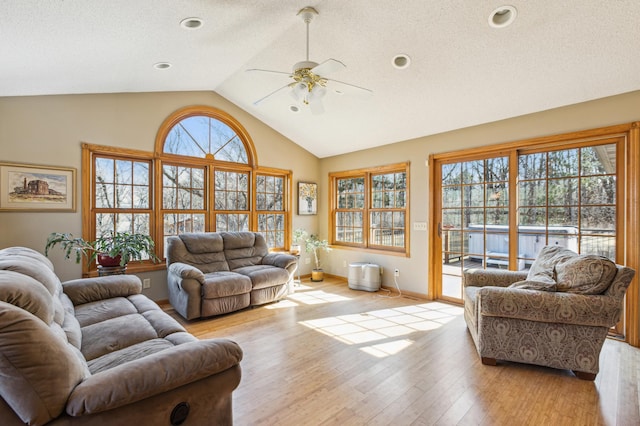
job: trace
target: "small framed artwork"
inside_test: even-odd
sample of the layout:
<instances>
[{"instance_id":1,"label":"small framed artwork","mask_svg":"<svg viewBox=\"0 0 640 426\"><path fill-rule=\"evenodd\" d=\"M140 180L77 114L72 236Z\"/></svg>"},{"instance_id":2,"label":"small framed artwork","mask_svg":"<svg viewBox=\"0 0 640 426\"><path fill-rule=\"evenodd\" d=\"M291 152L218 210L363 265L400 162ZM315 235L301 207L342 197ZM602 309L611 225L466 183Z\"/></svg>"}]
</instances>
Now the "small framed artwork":
<instances>
[{"instance_id":1,"label":"small framed artwork","mask_svg":"<svg viewBox=\"0 0 640 426\"><path fill-rule=\"evenodd\" d=\"M318 193L317 184L313 183L302 182L298 182L298 215L313 215L317 214L317 199Z\"/></svg>"},{"instance_id":2,"label":"small framed artwork","mask_svg":"<svg viewBox=\"0 0 640 426\"><path fill-rule=\"evenodd\" d=\"M76 170L72 168L23 164L0 163L0 211L49 211L72 212L76 211Z\"/></svg>"}]
</instances>

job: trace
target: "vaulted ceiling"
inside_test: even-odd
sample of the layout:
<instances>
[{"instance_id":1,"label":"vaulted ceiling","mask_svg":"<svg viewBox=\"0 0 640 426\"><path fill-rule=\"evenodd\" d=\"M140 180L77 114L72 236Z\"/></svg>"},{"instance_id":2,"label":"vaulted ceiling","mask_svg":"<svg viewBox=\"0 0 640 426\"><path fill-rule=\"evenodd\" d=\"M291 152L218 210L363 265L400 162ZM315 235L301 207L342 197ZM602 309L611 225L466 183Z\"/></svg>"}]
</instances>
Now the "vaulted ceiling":
<instances>
[{"instance_id":1,"label":"vaulted ceiling","mask_svg":"<svg viewBox=\"0 0 640 426\"><path fill-rule=\"evenodd\" d=\"M640 0L475 0L351 0L347 1L247 0L4 0L0 2L0 96L167 91L214 91L319 157L327 157L640 89ZM295 63L306 59L306 26L296 12L308 5L320 13L309 25L309 59L319 63L331 58L341 61L347 68L328 77L372 90L370 97L336 92L329 81L323 101L325 112L317 116L282 90L256 107L253 102L293 81L285 74L245 72L253 68L290 72ZM506 5L515 7L512 24L498 29L489 24L492 11ZM402 70L393 66L393 58L399 54L409 55L410 65ZM204 24L198 29L185 28L180 22L187 18L199 18ZM169 62L170 68L156 70L155 63Z\"/></svg>"}]
</instances>

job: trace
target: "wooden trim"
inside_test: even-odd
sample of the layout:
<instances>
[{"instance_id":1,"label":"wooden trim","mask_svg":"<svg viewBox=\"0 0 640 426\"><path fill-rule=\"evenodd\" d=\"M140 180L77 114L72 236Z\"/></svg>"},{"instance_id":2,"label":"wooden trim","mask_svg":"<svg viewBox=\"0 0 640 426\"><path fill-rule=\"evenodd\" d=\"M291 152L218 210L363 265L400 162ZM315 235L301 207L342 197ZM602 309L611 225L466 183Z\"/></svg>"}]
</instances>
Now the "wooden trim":
<instances>
[{"instance_id":1,"label":"wooden trim","mask_svg":"<svg viewBox=\"0 0 640 426\"><path fill-rule=\"evenodd\" d=\"M630 127L628 142L627 171L627 188L626 199L627 203L626 220L627 228L626 233L627 237L626 246L626 265L634 269L636 273L626 293L625 306L625 340L633 346L640 347L640 293L639 289L640 259L640 122L633 122Z\"/></svg>"},{"instance_id":2,"label":"wooden trim","mask_svg":"<svg viewBox=\"0 0 640 426\"><path fill-rule=\"evenodd\" d=\"M179 109L166 118L160 126L156 136L154 147L154 154L158 157L168 155L164 153L164 144L166 137L170 131L177 123L186 118L193 116L201 115L216 119L231 127L240 138L245 146L249 166L255 167L258 163L257 155L254 144L249 134L239 121L226 112L216 108L204 105L195 105ZM189 157L175 156L181 158L187 158ZM232 163L236 165L241 163Z\"/></svg>"},{"instance_id":3,"label":"wooden trim","mask_svg":"<svg viewBox=\"0 0 640 426\"><path fill-rule=\"evenodd\" d=\"M92 210L91 208L93 203L92 196L93 187L95 180L93 174L93 169L92 165L93 159L92 151L90 148L91 145L83 143L81 151L81 207L82 237L86 240L91 240L93 217ZM88 274L89 270L88 266L86 262L82 262L82 275L85 276Z\"/></svg>"},{"instance_id":4,"label":"wooden trim","mask_svg":"<svg viewBox=\"0 0 640 426\"><path fill-rule=\"evenodd\" d=\"M429 197L428 224L429 233L432 237L428 239L428 265L430 265L428 274L427 295L429 299L434 300L441 297L442 287L435 284L441 281L442 273L442 236L439 227L441 219L438 213L441 209L441 196L436 195L441 193L441 179L438 178L441 168L441 163L435 161L435 155L431 154L428 159L428 172L429 184L428 193L432 195Z\"/></svg>"},{"instance_id":5,"label":"wooden trim","mask_svg":"<svg viewBox=\"0 0 640 426\"><path fill-rule=\"evenodd\" d=\"M329 242L337 248L356 248L362 251L369 251L373 253L390 254L398 253L410 258L411 226L410 206L411 192L411 163L409 161L395 164L337 172L328 173L329 202L328 207ZM339 209L343 211L361 212L363 216L363 225L362 230L364 237L365 243L345 243L336 241L335 226L335 215L338 210L337 199L337 179L360 178L364 179L364 207L360 209ZM372 211L403 211L405 216L404 239L404 247L400 248L381 245L375 245L370 242L369 236L370 222L369 218ZM396 173L400 171L404 172L406 181L405 196L405 206L401 208L371 208L372 180L373 176L386 173Z\"/></svg>"},{"instance_id":6,"label":"wooden trim","mask_svg":"<svg viewBox=\"0 0 640 426\"><path fill-rule=\"evenodd\" d=\"M437 154L433 154L435 159L441 161L451 160L452 161L457 161L461 158L469 159L500 155L503 151L507 153L515 149L521 150L531 148L537 145L544 145L548 148L558 144L563 144L569 141L583 142L604 137L610 137L627 134L631 128L633 123L626 123L617 125L593 129L526 139L504 143L460 150Z\"/></svg>"}]
</instances>

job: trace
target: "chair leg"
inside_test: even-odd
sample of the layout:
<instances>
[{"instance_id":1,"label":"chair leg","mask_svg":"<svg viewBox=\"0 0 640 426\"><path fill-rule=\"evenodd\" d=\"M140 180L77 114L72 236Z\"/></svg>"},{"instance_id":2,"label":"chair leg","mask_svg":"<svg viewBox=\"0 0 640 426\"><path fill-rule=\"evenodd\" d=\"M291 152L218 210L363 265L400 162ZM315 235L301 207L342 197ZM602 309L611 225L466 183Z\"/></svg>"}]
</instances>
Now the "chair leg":
<instances>
[{"instance_id":1,"label":"chair leg","mask_svg":"<svg viewBox=\"0 0 640 426\"><path fill-rule=\"evenodd\" d=\"M592 373L577 371L573 370L574 375L581 380L594 381L596 376L596 373Z\"/></svg>"},{"instance_id":2,"label":"chair leg","mask_svg":"<svg viewBox=\"0 0 640 426\"><path fill-rule=\"evenodd\" d=\"M497 361L495 358L481 357L481 360L482 364L487 365L495 366L497 365Z\"/></svg>"}]
</instances>

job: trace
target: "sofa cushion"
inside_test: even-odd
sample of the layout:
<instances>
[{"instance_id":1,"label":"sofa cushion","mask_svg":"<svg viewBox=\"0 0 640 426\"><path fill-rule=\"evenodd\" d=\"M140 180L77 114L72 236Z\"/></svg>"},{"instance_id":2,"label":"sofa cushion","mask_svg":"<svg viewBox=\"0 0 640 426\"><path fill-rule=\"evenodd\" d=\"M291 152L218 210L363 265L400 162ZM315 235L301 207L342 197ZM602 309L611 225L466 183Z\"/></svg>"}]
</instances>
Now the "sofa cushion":
<instances>
[{"instance_id":1,"label":"sofa cushion","mask_svg":"<svg viewBox=\"0 0 640 426\"><path fill-rule=\"evenodd\" d=\"M205 274L205 282L202 288L202 297L206 299L218 298L248 293L252 290L252 283L250 278L244 275L233 272L216 272L214 273Z\"/></svg>"},{"instance_id":2,"label":"sofa cushion","mask_svg":"<svg viewBox=\"0 0 640 426\"><path fill-rule=\"evenodd\" d=\"M224 241L224 253L230 270L234 271L238 268L260 264L264 256L268 255L268 247L264 238L261 234L250 232L222 232L221 235Z\"/></svg>"},{"instance_id":3,"label":"sofa cushion","mask_svg":"<svg viewBox=\"0 0 640 426\"><path fill-rule=\"evenodd\" d=\"M235 269L234 272L248 276L251 280L253 290L281 285L287 283L289 278L288 270L267 265L255 265L253 266L248 266Z\"/></svg>"},{"instance_id":4,"label":"sofa cushion","mask_svg":"<svg viewBox=\"0 0 640 426\"><path fill-rule=\"evenodd\" d=\"M587 294L593 295L602 293L609 287L617 272L617 268L614 262L607 258L595 255L582 255L557 263L556 268L557 285L558 291L564 291L572 293Z\"/></svg>"},{"instance_id":5,"label":"sofa cushion","mask_svg":"<svg viewBox=\"0 0 640 426\"><path fill-rule=\"evenodd\" d=\"M88 362L88 367L92 374L95 374L143 357L156 353L160 351L174 347L172 343L165 339L156 338L143 341L116 351L105 354Z\"/></svg>"},{"instance_id":6,"label":"sofa cushion","mask_svg":"<svg viewBox=\"0 0 640 426\"><path fill-rule=\"evenodd\" d=\"M509 284L509 288L513 288L531 290L546 291L553 292L557 291L557 285L554 281L554 283L536 281L528 280L522 280L524 281L519 281L510 285Z\"/></svg>"},{"instance_id":7,"label":"sofa cushion","mask_svg":"<svg viewBox=\"0 0 640 426\"><path fill-rule=\"evenodd\" d=\"M68 397L72 390L85 379L88 370L86 364L77 354L77 350L60 337L60 333L52 332L50 326L37 319L30 313L20 308L4 302L0 302L0 319L2 326L0 339L0 395L25 424L44 424L62 414ZM59 327L56 323L52 323L54 327Z\"/></svg>"},{"instance_id":8,"label":"sofa cushion","mask_svg":"<svg viewBox=\"0 0 640 426\"><path fill-rule=\"evenodd\" d=\"M194 266L204 273L230 270L225 257L222 236L218 233L185 233L178 236L169 237L167 241L167 261L171 263L175 263L179 262Z\"/></svg>"}]
</instances>

